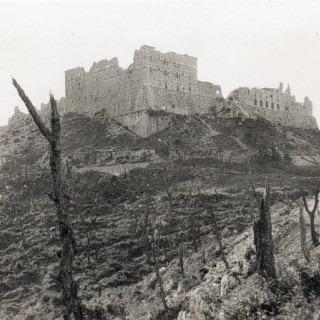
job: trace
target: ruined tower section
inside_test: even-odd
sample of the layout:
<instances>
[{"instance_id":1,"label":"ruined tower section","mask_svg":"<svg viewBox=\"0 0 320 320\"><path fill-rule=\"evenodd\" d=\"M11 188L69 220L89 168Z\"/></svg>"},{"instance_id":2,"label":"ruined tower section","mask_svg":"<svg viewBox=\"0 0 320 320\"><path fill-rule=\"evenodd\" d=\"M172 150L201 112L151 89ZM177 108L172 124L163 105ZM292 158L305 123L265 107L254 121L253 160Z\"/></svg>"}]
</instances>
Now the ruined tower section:
<instances>
[{"instance_id":1,"label":"ruined tower section","mask_svg":"<svg viewBox=\"0 0 320 320\"><path fill-rule=\"evenodd\" d=\"M245 116L255 118L260 116L272 122L285 126L289 126L305 128L318 128L315 118L312 115L312 102L306 96L303 103L297 102L295 96L291 94L290 86L288 85L287 89L283 92L283 85L281 82L278 88L251 88L242 87L235 90L229 94L228 99L230 100L240 108Z\"/></svg>"},{"instance_id":2,"label":"ruined tower section","mask_svg":"<svg viewBox=\"0 0 320 320\"><path fill-rule=\"evenodd\" d=\"M147 88L147 96L149 109L162 110L173 113L184 114L201 113L208 113L210 108L213 104L213 99L221 95L221 87L210 83L197 81L197 59L193 57L186 55L177 54L173 52L162 53L149 46L143 46L135 52L134 59L134 65L143 66L145 79L143 83Z\"/></svg>"},{"instance_id":3,"label":"ruined tower section","mask_svg":"<svg viewBox=\"0 0 320 320\"><path fill-rule=\"evenodd\" d=\"M102 60L93 64L88 73L82 68L77 68L69 70L65 72L66 104L66 112L74 111L92 114L105 108L107 114L114 117L130 111L134 110L135 100L137 91L139 84L129 79L133 76L126 70L124 70L119 66L117 57L110 60Z\"/></svg>"}]
</instances>

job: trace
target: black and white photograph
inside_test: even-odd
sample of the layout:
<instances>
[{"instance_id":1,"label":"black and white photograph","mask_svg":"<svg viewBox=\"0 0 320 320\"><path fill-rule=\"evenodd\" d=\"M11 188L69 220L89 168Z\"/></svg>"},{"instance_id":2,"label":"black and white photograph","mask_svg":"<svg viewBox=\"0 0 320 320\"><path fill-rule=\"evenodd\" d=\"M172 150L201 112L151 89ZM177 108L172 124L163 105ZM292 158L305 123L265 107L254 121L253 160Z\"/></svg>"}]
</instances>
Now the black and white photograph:
<instances>
[{"instance_id":1,"label":"black and white photograph","mask_svg":"<svg viewBox=\"0 0 320 320\"><path fill-rule=\"evenodd\" d=\"M4 1L0 2L0 320L320 320L320 0L112 1Z\"/></svg>"}]
</instances>

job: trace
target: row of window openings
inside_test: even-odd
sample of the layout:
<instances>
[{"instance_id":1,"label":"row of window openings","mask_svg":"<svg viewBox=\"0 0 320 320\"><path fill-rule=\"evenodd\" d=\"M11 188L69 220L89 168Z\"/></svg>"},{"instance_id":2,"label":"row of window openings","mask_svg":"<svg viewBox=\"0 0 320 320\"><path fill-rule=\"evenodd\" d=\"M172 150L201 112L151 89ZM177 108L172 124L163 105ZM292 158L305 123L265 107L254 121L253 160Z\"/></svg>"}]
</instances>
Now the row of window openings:
<instances>
[{"instance_id":1,"label":"row of window openings","mask_svg":"<svg viewBox=\"0 0 320 320\"><path fill-rule=\"evenodd\" d=\"M78 90L82 89L81 88L81 83L78 83ZM140 80L137 80L137 85L139 85L140 84ZM125 85L124 88L125 89L128 87ZM120 91L121 87L120 85L118 89L119 89ZM111 88L110 90L112 91L114 89Z\"/></svg>"},{"instance_id":2,"label":"row of window openings","mask_svg":"<svg viewBox=\"0 0 320 320\"><path fill-rule=\"evenodd\" d=\"M178 72L176 72L175 75L176 78L180 78L180 76L184 76L184 73L181 73L181 74ZM78 90L82 89L81 88L81 83L78 83ZM165 75L169 75L168 71L166 69L164 72ZM95 78L95 82L98 82L98 78ZM172 69L170 72L171 76L173 73ZM189 78L191 78L191 72L189 75ZM108 78L109 77L104 78L107 80ZM151 71L151 66L150 68L150 73ZM138 84L139 86L139 82L138 80ZM159 70L160 72L160 67ZM119 76L119 71L118 74Z\"/></svg>"},{"instance_id":3,"label":"row of window openings","mask_svg":"<svg viewBox=\"0 0 320 320\"><path fill-rule=\"evenodd\" d=\"M162 61L163 64L167 64L171 63L177 66L178 68L181 64L182 66L186 65L191 66L191 64L186 62L181 61L180 63L173 61L170 59L166 59L166 58L162 60L161 59L160 57L160 61ZM154 57L151 55L138 55L137 58L139 59L150 58L150 60L159 60L159 58L155 57Z\"/></svg>"},{"instance_id":4,"label":"row of window openings","mask_svg":"<svg viewBox=\"0 0 320 320\"><path fill-rule=\"evenodd\" d=\"M164 88L167 89L168 89L168 84L166 83L164 83ZM178 85L176 88L177 91L180 91L180 87ZM170 88L173 90L174 90L174 86L172 83ZM160 89L162 87L162 83L160 82L159 81L159 85ZM182 91L184 92L185 91L185 87L182 87ZM197 91L197 87L195 85L194 90ZM189 87L189 92L191 92L191 87Z\"/></svg>"},{"instance_id":5,"label":"row of window openings","mask_svg":"<svg viewBox=\"0 0 320 320\"><path fill-rule=\"evenodd\" d=\"M273 96L271 93L270 96L271 100L273 97ZM248 89L248 94L249 96L250 92ZM262 94L260 94L260 98L262 98ZM268 96L266 96L266 99L268 99ZM253 95L256 96L256 94Z\"/></svg>"},{"instance_id":6,"label":"row of window openings","mask_svg":"<svg viewBox=\"0 0 320 320\"><path fill-rule=\"evenodd\" d=\"M98 92L95 98L95 101L97 101L97 98L99 94ZM180 87L178 85L177 87L177 91L180 91ZM168 87L166 83L165 84L165 89L168 89ZM92 99L93 98L93 94L90 94L90 98ZM174 87L172 84L171 87L172 91L174 88ZM182 87L182 91L185 91L185 89L186 88ZM197 87L194 87L194 90L197 91ZM189 87L189 91L191 92L191 87ZM107 102L109 99L107 96L106 98ZM132 91L130 91L130 95L132 95ZM120 97L120 96L119 92L117 96ZM85 95L84 99L85 97L85 101L87 97ZM161 87L161 84L160 85Z\"/></svg>"},{"instance_id":7,"label":"row of window openings","mask_svg":"<svg viewBox=\"0 0 320 320\"><path fill-rule=\"evenodd\" d=\"M270 98L273 98L273 94L270 94ZM248 96L250 94L250 90L248 90ZM279 93L278 89L277 91L276 89L276 93ZM262 94L260 94L260 98L262 98ZM254 96L256 96L256 93L254 93ZM266 96L266 99L268 99L268 96Z\"/></svg>"},{"instance_id":8,"label":"row of window openings","mask_svg":"<svg viewBox=\"0 0 320 320\"><path fill-rule=\"evenodd\" d=\"M257 106L257 99L254 99L254 105ZM269 107L268 101L265 102L265 107ZM274 102L271 102L271 108L274 109ZM263 106L263 102L264 101L260 100L260 106ZM277 110L280 110L280 107L278 103L277 106Z\"/></svg>"},{"instance_id":9,"label":"row of window openings","mask_svg":"<svg viewBox=\"0 0 320 320\"><path fill-rule=\"evenodd\" d=\"M272 98L273 100L273 95L270 95L271 100ZM277 97L277 101L279 101L279 97ZM266 95L266 99L270 98L267 96ZM262 97L262 95L260 95L260 100ZM254 98L256 98L256 95L254 95Z\"/></svg>"}]
</instances>

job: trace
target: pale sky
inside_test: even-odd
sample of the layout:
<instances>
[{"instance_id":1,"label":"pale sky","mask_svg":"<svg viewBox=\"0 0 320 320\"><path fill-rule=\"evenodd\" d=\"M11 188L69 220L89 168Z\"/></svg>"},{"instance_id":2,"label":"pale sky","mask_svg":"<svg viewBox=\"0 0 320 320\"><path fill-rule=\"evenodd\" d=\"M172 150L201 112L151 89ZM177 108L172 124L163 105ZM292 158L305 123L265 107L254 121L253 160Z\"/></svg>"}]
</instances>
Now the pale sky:
<instances>
[{"instance_id":1,"label":"pale sky","mask_svg":"<svg viewBox=\"0 0 320 320\"><path fill-rule=\"evenodd\" d=\"M11 84L11 76L15 77L25 90L36 106L48 101L48 94L51 90L57 98L64 96L64 71L77 66L83 66L87 71L94 61L117 56L121 67L127 68L132 61L134 50L145 44L150 45L163 52L173 51L182 54L187 53L198 58L198 79L221 85L225 97L234 89L241 86L254 87L277 87L280 81L286 86L290 82L291 91L300 102L306 94L314 103L314 113L320 125L320 0L306 1L266 1L240 0L235 1L193 2L64 2L0 2L0 125L5 125L17 105L24 111L23 104Z\"/></svg>"}]
</instances>

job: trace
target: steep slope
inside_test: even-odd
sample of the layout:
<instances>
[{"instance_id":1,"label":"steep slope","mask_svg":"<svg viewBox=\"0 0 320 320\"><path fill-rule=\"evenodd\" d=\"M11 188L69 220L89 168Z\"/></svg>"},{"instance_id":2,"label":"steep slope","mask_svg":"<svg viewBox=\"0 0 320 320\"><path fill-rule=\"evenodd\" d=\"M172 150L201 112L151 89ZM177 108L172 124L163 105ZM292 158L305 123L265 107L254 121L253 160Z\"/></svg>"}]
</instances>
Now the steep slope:
<instances>
[{"instance_id":1,"label":"steep slope","mask_svg":"<svg viewBox=\"0 0 320 320\"><path fill-rule=\"evenodd\" d=\"M293 192L304 178L319 175L318 168L296 167L289 161L291 157L305 151L302 146L311 145L313 154L317 154L319 132L277 127L261 120L217 119L207 116L182 116L172 115L171 124L167 129L147 138L141 138L115 122L104 118L98 114L91 118L71 113L63 118L63 150L67 161L65 173L69 195L73 202L70 212L78 246L74 274L80 285L79 294L85 304L102 311L107 319L143 320L147 319L176 320L221 319L216 316L224 314L225 319L235 319L229 310L239 310L250 302L241 300L253 287L259 296L265 289L259 286L255 276L243 279L240 285L225 298L220 298L220 282L225 272L212 229L211 212L215 212L230 262L242 261L246 248L252 245L251 225L255 207L250 191L252 182L259 188L268 174L274 195L273 219L277 254L277 265L282 285L290 291L290 298L281 300L286 293L276 296L276 302L269 300L272 311L277 313L278 319L289 319L292 314L287 310L298 310L298 302L302 301L304 310L311 306L304 296L294 290L303 290L297 277L300 267L290 262L294 276L286 268L289 261L300 259L296 210L288 216L281 215L287 209L277 202L285 198L284 190ZM3 160L1 168L1 193L0 258L1 281L0 287L1 319L60 319L59 284L57 280L59 244L55 219L55 208L47 195L52 191L46 143L32 123L28 121L2 129L0 133L0 150ZM149 161L144 169L136 169L116 177L98 171L92 154L101 149L132 149L132 145L142 149L155 149L158 159ZM150 230L160 230L159 258L168 303L172 310L165 315L160 299L154 264L144 236L146 228L150 239ZM268 304L267 300L252 306L252 318ZM179 273L180 247L183 253L185 275ZM312 250L314 260L318 251ZM90 166L88 171L78 170Z\"/></svg>"}]
</instances>

